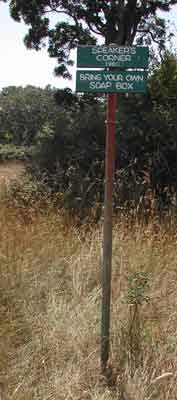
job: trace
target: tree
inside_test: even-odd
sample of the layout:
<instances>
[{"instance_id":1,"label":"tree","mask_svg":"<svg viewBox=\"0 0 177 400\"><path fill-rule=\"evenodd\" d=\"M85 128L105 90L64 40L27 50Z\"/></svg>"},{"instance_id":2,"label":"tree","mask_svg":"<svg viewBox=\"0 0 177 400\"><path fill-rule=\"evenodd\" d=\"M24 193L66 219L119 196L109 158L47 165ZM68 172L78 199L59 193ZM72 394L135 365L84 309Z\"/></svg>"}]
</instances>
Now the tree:
<instances>
[{"instance_id":1,"label":"tree","mask_svg":"<svg viewBox=\"0 0 177 400\"><path fill-rule=\"evenodd\" d=\"M177 117L176 109L177 99L177 58L172 54L167 53L162 63L154 68L148 82L148 91L144 96L137 94L122 97L119 107L119 158L119 168L125 169L127 173L122 182L122 201L125 202L127 196L131 203L138 204L141 197L145 195L146 191L151 190L156 198L159 205L163 208L165 203L172 201L171 193L177 193Z\"/></svg>"},{"instance_id":2,"label":"tree","mask_svg":"<svg viewBox=\"0 0 177 400\"><path fill-rule=\"evenodd\" d=\"M0 0L9 3L11 15L14 20L19 21L23 20L29 27L28 33L24 39L27 48L32 48L38 50L44 46L48 46L48 52L51 57L57 58L58 65L55 69L55 73L66 78L70 78L68 67L72 65L71 52L77 45L96 44L100 36L105 44L115 43L118 45L132 45L135 40L140 44L145 43L149 44L153 41L157 42L162 50L164 46L165 36L165 21L157 16L158 10L168 12L171 6L176 4L176 0L75 0ZM53 27L51 15L58 15L58 21Z\"/></svg>"},{"instance_id":3,"label":"tree","mask_svg":"<svg viewBox=\"0 0 177 400\"><path fill-rule=\"evenodd\" d=\"M56 115L61 111L61 107L57 106L54 97L56 90L49 87L43 89L30 86L24 87L17 87L12 86L2 89L0 95L0 143L6 143L9 141L16 145L26 145L28 146L34 143L35 138L38 133L46 123L56 119Z\"/></svg>"}]
</instances>

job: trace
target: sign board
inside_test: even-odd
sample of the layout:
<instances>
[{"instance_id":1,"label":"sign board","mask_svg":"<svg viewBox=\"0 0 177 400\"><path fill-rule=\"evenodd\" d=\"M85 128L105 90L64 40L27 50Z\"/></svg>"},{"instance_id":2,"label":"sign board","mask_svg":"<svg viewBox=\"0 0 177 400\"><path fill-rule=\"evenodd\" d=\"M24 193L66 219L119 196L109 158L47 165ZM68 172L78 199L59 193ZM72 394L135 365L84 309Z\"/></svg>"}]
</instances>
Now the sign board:
<instances>
[{"instance_id":1,"label":"sign board","mask_svg":"<svg viewBox=\"0 0 177 400\"><path fill-rule=\"evenodd\" d=\"M129 47L117 46L108 46L78 46L77 51L77 67L80 68L90 68L88 67L97 68L113 67L132 68L147 68L148 66L149 51L148 47L136 46Z\"/></svg>"},{"instance_id":2,"label":"sign board","mask_svg":"<svg viewBox=\"0 0 177 400\"><path fill-rule=\"evenodd\" d=\"M124 72L116 71L106 71L102 70L98 71L82 70L78 70L76 77L76 92L85 92L108 93L114 93L141 92L145 92L147 85L147 71L122 71Z\"/></svg>"}]
</instances>

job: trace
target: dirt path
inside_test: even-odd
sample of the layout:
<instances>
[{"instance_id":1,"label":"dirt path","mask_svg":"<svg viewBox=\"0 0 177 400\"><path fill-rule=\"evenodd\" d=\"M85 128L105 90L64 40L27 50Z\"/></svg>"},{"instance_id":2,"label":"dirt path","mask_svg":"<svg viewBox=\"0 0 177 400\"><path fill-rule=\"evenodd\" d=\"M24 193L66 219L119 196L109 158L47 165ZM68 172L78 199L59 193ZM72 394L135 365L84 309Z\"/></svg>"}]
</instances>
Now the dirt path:
<instances>
[{"instance_id":1,"label":"dirt path","mask_svg":"<svg viewBox=\"0 0 177 400\"><path fill-rule=\"evenodd\" d=\"M14 179L19 178L22 173L24 172L25 168L23 162L19 161L8 161L1 164L0 165L0 184L6 184L8 185L10 181Z\"/></svg>"}]
</instances>

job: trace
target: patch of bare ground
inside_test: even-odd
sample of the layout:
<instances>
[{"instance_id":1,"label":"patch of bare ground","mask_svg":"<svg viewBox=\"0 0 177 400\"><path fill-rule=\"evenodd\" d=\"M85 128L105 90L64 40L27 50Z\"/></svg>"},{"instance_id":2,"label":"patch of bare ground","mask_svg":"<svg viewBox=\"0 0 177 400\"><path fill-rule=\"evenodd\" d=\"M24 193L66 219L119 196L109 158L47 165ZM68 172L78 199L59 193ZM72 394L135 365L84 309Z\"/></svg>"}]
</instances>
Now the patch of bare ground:
<instances>
[{"instance_id":1,"label":"patch of bare ground","mask_svg":"<svg viewBox=\"0 0 177 400\"><path fill-rule=\"evenodd\" d=\"M24 163L20 161L6 161L8 162L1 163L0 166L0 184L4 184L8 185L11 180L17 179L21 176L25 169Z\"/></svg>"}]
</instances>

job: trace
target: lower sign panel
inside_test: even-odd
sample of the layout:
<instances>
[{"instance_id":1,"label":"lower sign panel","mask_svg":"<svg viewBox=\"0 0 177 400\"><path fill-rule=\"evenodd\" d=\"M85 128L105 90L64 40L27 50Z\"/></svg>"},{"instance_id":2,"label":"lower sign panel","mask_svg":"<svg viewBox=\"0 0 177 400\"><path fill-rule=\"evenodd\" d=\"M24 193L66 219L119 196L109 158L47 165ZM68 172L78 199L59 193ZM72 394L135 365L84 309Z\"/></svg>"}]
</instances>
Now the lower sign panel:
<instances>
[{"instance_id":1,"label":"lower sign panel","mask_svg":"<svg viewBox=\"0 0 177 400\"><path fill-rule=\"evenodd\" d=\"M116 71L103 71L105 70L98 71L82 70L78 70L76 78L76 92L85 92L108 93L113 93L120 92L118 93L137 92L146 92L147 84L147 71L122 71L124 72Z\"/></svg>"}]
</instances>

